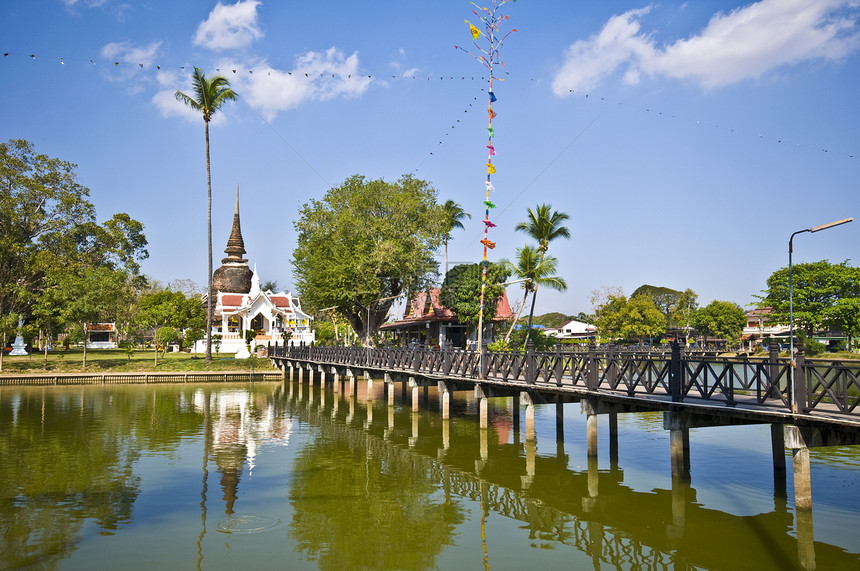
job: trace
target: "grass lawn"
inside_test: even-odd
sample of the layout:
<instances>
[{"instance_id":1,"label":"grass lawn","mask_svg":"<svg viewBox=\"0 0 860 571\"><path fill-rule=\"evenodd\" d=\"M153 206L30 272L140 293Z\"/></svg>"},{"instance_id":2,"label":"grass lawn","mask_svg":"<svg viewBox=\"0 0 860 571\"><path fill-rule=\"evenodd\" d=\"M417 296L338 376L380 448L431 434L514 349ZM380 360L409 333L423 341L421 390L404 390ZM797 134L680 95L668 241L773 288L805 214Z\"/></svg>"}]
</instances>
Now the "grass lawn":
<instances>
[{"instance_id":1,"label":"grass lawn","mask_svg":"<svg viewBox=\"0 0 860 571\"><path fill-rule=\"evenodd\" d=\"M3 356L2 375L57 373L147 372L242 371L251 372L252 363L257 372L270 371L272 367L268 359L256 357L245 359L235 359L232 354L217 355L213 351L211 364L206 363L204 354L175 353L159 354L157 368L155 364L154 350L136 351L130 357L124 349L108 350L87 350L87 368L82 367L83 354L82 349L74 348L67 351L57 350L48 353L47 368L43 352L24 356Z\"/></svg>"}]
</instances>

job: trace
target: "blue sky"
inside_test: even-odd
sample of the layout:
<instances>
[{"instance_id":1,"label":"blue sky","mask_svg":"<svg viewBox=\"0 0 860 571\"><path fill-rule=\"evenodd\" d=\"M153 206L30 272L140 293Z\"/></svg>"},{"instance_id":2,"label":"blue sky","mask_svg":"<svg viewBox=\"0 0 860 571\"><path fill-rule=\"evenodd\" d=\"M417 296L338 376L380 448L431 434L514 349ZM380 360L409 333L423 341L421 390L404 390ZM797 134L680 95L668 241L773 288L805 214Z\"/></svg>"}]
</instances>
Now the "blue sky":
<instances>
[{"instance_id":1,"label":"blue sky","mask_svg":"<svg viewBox=\"0 0 860 571\"><path fill-rule=\"evenodd\" d=\"M229 77L241 100L227 105L212 125L213 243L216 268L229 233L237 184L247 256L262 278L293 290L290 262L298 207L355 173L394 181L406 172L433 183L441 200L456 199L473 217L448 245L450 261L480 261L487 150L487 70L454 45L472 46L466 19L478 24L467 1L408 2L212 1L6 0L0 8L0 139L30 139L39 152L74 162L102 220L122 211L143 222L150 245L144 272L165 283L179 278L206 284L204 123L173 100L175 89L189 90L192 66ZM527 239L512 230L529 208L545 202L570 215L571 240L551 245L568 292L539 291L536 311L591 312L591 291L618 286L629 294L642 283L697 291L701 306L717 298L749 305L773 271L788 264L788 238L793 231L860 214L860 4L857 0L667 1L650 3L625 0L590 2L520 0L503 5L513 32L500 50L505 67L496 69L495 144L493 259L512 258ZM795 238L794 263L824 259L860 263L860 220L848 225ZM513 301L523 296L514 285L508 290Z\"/></svg>"}]
</instances>

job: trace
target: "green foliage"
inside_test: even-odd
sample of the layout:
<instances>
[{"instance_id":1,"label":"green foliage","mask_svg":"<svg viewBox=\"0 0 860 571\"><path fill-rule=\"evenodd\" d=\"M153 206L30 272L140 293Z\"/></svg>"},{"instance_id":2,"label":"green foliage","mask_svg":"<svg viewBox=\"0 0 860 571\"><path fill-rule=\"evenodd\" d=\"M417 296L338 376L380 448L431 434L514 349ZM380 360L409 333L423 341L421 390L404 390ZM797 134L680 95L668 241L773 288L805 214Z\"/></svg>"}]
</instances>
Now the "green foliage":
<instances>
[{"instance_id":1,"label":"green foliage","mask_svg":"<svg viewBox=\"0 0 860 571\"><path fill-rule=\"evenodd\" d=\"M694 329L705 335L727 340L731 346L738 343L746 321L743 309L734 302L714 300L704 308L697 309L691 316L691 324Z\"/></svg>"},{"instance_id":2,"label":"green foliage","mask_svg":"<svg viewBox=\"0 0 860 571\"><path fill-rule=\"evenodd\" d=\"M688 326L691 315L697 309L697 294L689 288L683 291L674 290L669 288L649 285L645 284L636 289L631 296L631 298L644 295L650 296L656 306L666 318L667 328L682 328Z\"/></svg>"},{"instance_id":3,"label":"green foliage","mask_svg":"<svg viewBox=\"0 0 860 571\"><path fill-rule=\"evenodd\" d=\"M223 338L221 334L213 334L212 337L212 343L215 348L216 352L216 354L219 353Z\"/></svg>"},{"instance_id":4,"label":"green foliage","mask_svg":"<svg viewBox=\"0 0 860 571\"><path fill-rule=\"evenodd\" d=\"M184 293L167 289L161 289L142 295L138 303L138 313L137 322L142 325L152 327L170 326L178 329L191 328L202 329L205 325L205 312L198 297L186 297Z\"/></svg>"},{"instance_id":5,"label":"green foliage","mask_svg":"<svg viewBox=\"0 0 860 571\"><path fill-rule=\"evenodd\" d=\"M597 328L601 336L610 339L634 339L639 341L658 336L665 332L666 324L666 319L648 295L641 295L628 299L620 291L609 293L605 302L598 306L595 312L596 318L594 324Z\"/></svg>"},{"instance_id":6,"label":"green foliage","mask_svg":"<svg viewBox=\"0 0 860 571\"><path fill-rule=\"evenodd\" d=\"M167 353L167 344L178 342L178 334L175 328L166 326L157 329L155 336L156 344L163 348L163 352Z\"/></svg>"},{"instance_id":7,"label":"green foliage","mask_svg":"<svg viewBox=\"0 0 860 571\"><path fill-rule=\"evenodd\" d=\"M368 331L376 331L383 322L396 296L426 290L435 274L433 255L444 237L443 212L436 202L436 191L427 182L405 175L393 184L381 179L368 180L363 176L355 174L338 187L330 189L321 200L313 199L301 207L294 224L298 237L292 260L296 285L306 308L335 308L333 312L345 317L358 335L364 337Z\"/></svg>"},{"instance_id":8,"label":"green foliage","mask_svg":"<svg viewBox=\"0 0 860 571\"><path fill-rule=\"evenodd\" d=\"M796 264L792 266L793 312L795 329L802 330L809 334L826 323L838 327L848 334L857 335L857 320L851 318L857 314L851 310L860 304L860 268L849 266L847 261L837 264L831 264L826 260L817 262ZM768 320L774 323L789 323L789 269L785 267L774 272L767 280L767 288L759 298L759 307L770 307L773 311Z\"/></svg>"},{"instance_id":9,"label":"green foliage","mask_svg":"<svg viewBox=\"0 0 860 571\"><path fill-rule=\"evenodd\" d=\"M469 334L477 328L481 311L480 303L483 271L482 263L457 265L449 271L442 285L439 302L456 313L460 324L466 326ZM498 284L505 282L509 275L505 266L501 264L493 264L488 262L486 286L484 294L483 321L487 325L495 317L498 301L504 292L504 287Z\"/></svg>"}]
</instances>

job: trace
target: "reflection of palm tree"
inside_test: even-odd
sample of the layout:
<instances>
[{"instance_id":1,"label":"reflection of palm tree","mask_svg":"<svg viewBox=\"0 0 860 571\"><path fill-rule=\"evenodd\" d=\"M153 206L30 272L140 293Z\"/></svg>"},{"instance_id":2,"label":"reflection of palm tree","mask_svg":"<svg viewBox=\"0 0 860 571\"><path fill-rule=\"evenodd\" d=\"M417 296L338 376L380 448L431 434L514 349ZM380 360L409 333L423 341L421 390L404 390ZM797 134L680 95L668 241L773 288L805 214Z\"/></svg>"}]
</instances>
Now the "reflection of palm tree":
<instances>
[{"instance_id":1,"label":"reflection of palm tree","mask_svg":"<svg viewBox=\"0 0 860 571\"><path fill-rule=\"evenodd\" d=\"M506 260L502 260L511 272L519 279L526 280L523 284L525 295L522 303L505 338L505 342L507 342L525 304L525 298L531 291L532 300L529 323L525 339L527 343L531 324L531 315L533 315L537 288L543 286L559 291L565 291L567 287L565 280L555 274L557 266L557 259L552 256L547 256L541 253L539 248L534 248L526 245L517 250L517 262L513 264Z\"/></svg>"},{"instance_id":2,"label":"reflection of palm tree","mask_svg":"<svg viewBox=\"0 0 860 571\"><path fill-rule=\"evenodd\" d=\"M207 341L205 361L211 361L212 331L213 264L212 255L211 206L212 201L211 190L209 124L212 117L227 100L235 100L239 97L230 87L229 82L225 77L218 75L208 78L199 68L195 67L192 77L192 86L194 98L178 90L174 93L176 98L196 111L202 112L205 125L205 136L207 187L208 274L206 328Z\"/></svg>"},{"instance_id":3,"label":"reflection of palm tree","mask_svg":"<svg viewBox=\"0 0 860 571\"><path fill-rule=\"evenodd\" d=\"M516 231L522 231L537 241L540 258L537 267L542 267L550 242L561 237L570 238L570 230L562 224L570 218L568 214L555 211L549 204L540 204L533 210L528 208L528 221L519 223L515 228ZM529 337L533 319L535 297L538 286L543 284L536 281L534 285L532 302L526 334L526 342ZM554 273L555 267L552 271L544 274ZM566 289L566 285L560 291Z\"/></svg>"}]
</instances>

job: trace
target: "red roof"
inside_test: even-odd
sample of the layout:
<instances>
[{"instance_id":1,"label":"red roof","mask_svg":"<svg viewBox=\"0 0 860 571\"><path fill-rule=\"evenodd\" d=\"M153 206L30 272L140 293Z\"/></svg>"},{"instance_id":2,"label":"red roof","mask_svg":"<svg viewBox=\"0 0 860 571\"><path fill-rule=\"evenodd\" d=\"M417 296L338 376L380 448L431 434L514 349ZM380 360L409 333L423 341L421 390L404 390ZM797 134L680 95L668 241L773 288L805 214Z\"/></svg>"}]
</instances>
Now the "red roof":
<instances>
[{"instance_id":1,"label":"red roof","mask_svg":"<svg viewBox=\"0 0 860 571\"><path fill-rule=\"evenodd\" d=\"M238 307L242 305L243 295L222 295L221 302L222 306L227 307Z\"/></svg>"},{"instance_id":2,"label":"red roof","mask_svg":"<svg viewBox=\"0 0 860 571\"><path fill-rule=\"evenodd\" d=\"M429 293L429 298L427 292L422 292L414 296L411 302L407 307L402 320L385 324L379 329L389 329L404 325L436 321L456 321L457 317L455 312L441 305L439 300L440 288L432 288ZM495 320L511 320L513 316L506 293L504 291L498 302Z\"/></svg>"},{"instance_id":3,"label":"red roof","mask_svg":"<svg viewBox=\"0 0 860 571\"><path fill-rule=\"evenodd\" d=\"M289 297L285 295L281 296L282 295L271 295L270 299L276 307L281 308L289 308L291 305Z\"/></svg>"}]
</instances>

